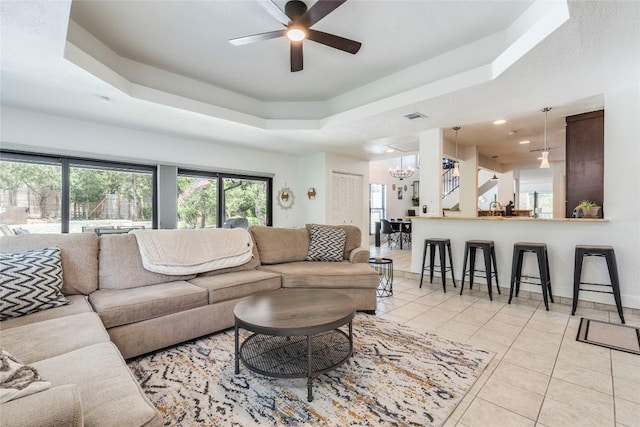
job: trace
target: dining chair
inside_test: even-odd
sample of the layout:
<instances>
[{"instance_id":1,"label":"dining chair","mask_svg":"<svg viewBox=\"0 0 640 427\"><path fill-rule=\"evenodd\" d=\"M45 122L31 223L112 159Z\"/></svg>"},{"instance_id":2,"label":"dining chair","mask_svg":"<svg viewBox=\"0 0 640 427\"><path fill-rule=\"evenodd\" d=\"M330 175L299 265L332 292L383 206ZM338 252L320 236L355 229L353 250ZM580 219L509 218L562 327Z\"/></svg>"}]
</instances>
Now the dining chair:
<instances>
[{"instance_id":1,"label":"dining chair","mask_svg":"<svg viewBox=\"0 0 640 427\"><path fill-rule=\"evenodd\" d=\"M385 238L389 248L393 242L398 246L399 244L400 232L399 228L397 229L393 226L391 222L385 219L381 219L382 228L381 233Z\"/></svg>"}]
</instances>

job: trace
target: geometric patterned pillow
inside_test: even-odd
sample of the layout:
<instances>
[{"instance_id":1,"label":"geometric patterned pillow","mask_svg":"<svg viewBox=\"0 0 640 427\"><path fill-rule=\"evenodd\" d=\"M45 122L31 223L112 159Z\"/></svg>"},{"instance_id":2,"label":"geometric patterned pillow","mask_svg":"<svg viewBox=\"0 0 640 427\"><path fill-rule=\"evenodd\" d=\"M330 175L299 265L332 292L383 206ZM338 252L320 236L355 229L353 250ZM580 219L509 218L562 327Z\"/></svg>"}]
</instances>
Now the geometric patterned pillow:
<instances>
[{"instance_id":1,"label":"geometric patterned pillow","mask_svg":"<svg viewBox=\"0 0 640 427\"><path fill-rule=\"evenodd\" d=\"M342 229L325 227L313 224L309 226L310 236L310 241L307 259L309 261L331 261L338 262L343 261L346 239L346 231Z\"/></svg>"},{"instance_id":2,"label":"geometric patterned pillow","mask_svg":"<svg viewBox=\"0 0 640 427\"><path fill-rule=\"evenodd\" d=\"M4 403L8 401L51 388L51 383L43 380L36 369L27 365L23 365L10 354L0 347L0 403Z\"/></svg>"},{"instance_id":3,"label":"geometric patterned pillow","mask_svg":"<svg viewBox=\"0 0 640 427\"><path fill-rule=\"evenodd\" d=\"M62 272L60 252L60 248L55 247L39 250L9 254L0 254L0 321L38 311L62 306L71 303L61 292L62 280Z\"/></svg>"}]
</instances>

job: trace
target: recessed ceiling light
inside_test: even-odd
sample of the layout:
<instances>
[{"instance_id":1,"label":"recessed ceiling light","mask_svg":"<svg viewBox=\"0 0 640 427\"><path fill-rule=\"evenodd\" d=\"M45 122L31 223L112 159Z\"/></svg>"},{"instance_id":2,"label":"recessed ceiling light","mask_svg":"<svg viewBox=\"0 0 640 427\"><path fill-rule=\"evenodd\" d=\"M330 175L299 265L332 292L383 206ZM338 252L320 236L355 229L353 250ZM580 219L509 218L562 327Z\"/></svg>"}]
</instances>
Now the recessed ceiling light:
<instances>
[{"instance_id":1,"label":"recessed ceiling light","mask_svg":"<svg viewBox=\"0 0 640 427\"><path fill-rule=\"evenodd\" d=\"M507 122L506 121L505 119L500 119L493 122L494 125L501 125Z\"/></svg>"},{"instance_id":2,"label":"recessed ceiling light","mask_svg":"<svg viewBox=\"0 0 640 427\"><path fill-rule=\"evenodd\" d=\"M396 151L392 148L388 148L386 151L386 153L392 153Z\"/></svg>"},{"instance_id":3,"label":"recessed ceiling light","mask_svg":"<svg viewBox=\"0 0 640 427\"><path fill-rule=\"evenodd\" d=\"M532 141L528 140L523 140L518 142L520 143L518 144L528 144Z\"/></svg>"}]
</instances>

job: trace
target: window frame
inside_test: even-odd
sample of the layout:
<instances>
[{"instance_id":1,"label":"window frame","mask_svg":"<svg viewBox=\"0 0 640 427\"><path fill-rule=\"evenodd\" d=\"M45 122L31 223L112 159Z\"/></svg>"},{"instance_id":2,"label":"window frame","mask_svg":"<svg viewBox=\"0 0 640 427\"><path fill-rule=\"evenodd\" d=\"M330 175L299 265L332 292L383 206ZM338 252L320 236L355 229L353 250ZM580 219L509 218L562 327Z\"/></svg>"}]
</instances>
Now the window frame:
<instances>
[{"instance_id":1,"label":"window frame","mask_svg":"<svg viewBox=\"0 0 640 427\"><path fill-rule=\"evenodd\" d=\"M123 172L150 173L152 182L152 207L153 211L152 220L152 229L158 228L158 207L157 166L115 161L101 160L80 157L51 155L9 150L0 150L0 161L11 161L24 163L39 164L57 165L61 166L61 233L68 234L70 227L70 171L72 167L83 167L89 169L99 169Z\"/></svg>"},{"instance_id":2,"label":"window frame","mask_svg":"<svg viewBox=\"0 0 640 427\"><path fill-rule=\"evenodd\" d=\"M177 177L183 176L188 177L198 177L212 179L216 179L217 192L216 193L217 200L216 201L216 223L222 225L224 218L224 201L223 199L224 191L223 187L225 178L250 180L259 181L265 181L267 184L267 196L266 194L267 205L266 220L267 226L272 226L273 222L273 177L267 176L243 174L237 174L219 171L178 168L177 173Z\"/></svg>"}]
</instances>

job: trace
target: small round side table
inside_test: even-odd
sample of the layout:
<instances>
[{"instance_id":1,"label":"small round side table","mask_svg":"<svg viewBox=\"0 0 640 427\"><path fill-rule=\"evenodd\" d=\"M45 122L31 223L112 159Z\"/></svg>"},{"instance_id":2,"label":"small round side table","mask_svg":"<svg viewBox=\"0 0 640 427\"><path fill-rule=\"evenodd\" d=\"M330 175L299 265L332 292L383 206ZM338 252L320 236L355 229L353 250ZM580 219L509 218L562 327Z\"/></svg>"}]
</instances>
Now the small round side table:
<instances>
[{"instance_id":1,"label":"small round side table","mask_svg":"<svg viewBox=\"0 0 640 427\"><path fill-rule=\"evenodd\" d=\"M378 272L379 278L379 283L377 289L377 297L386 297L393 296L393 260L389 258L379 258L373 257L369 259L369 264Z\"/></svg>"}]
</instances>

